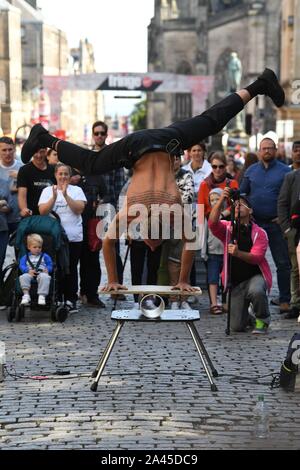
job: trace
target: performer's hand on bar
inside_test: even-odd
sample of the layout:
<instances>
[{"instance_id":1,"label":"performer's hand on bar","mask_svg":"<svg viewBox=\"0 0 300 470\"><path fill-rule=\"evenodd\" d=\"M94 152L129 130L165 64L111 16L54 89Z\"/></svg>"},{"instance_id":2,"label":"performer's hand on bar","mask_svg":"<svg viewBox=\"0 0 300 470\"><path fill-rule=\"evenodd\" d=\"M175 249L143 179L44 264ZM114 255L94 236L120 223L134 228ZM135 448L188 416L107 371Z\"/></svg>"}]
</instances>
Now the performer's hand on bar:
<instances>
[{"instance_id":1,"label":"performer's hand on bar","mask_svg":"<svg viewBox=\"0 0 300 470\"><path fill-rule=\"evenodd\" d=\"M178 282L176 286L172 287L172 290L178 290L191 292L195 292L199 290L200 289L196 287L192 287L190 284L183 282Z\"/></svg>"},{"instance_id":2,"label":"performer's hand on bar","mask_svg":"<svg viewBox=\"0 0 300 470\"><path fill-rule=\"evenodd\" d=\"M102 288L101 289L102 292L108 292L122 290L128 290L127 287L116 282L110 282L112 283L108 283Z\"/></svg>"}]
</instances>

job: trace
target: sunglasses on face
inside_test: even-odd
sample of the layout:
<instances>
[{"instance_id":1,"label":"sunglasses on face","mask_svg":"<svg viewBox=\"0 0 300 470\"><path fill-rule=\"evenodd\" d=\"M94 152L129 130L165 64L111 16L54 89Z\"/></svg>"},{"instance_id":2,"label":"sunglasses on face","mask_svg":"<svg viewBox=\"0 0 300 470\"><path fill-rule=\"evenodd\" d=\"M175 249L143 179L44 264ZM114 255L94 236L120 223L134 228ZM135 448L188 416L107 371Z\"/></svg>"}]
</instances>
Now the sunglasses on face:
<instances>
[{"instance_id":1,"label":"sunglasses on face","mask_svg":"<svg viewBox=\"0 0 300 470\"><path fill-rule=\"evenodd\" d=\"M224 169L225 167L225 165L212 165L212 169L215 169L213 170L218 169Z\"/></svg>"},{"instance_id":2,"label":"sunglasses on face","mask_svg":"<svg viewBox=\"0 0 300 470\"><path fill-rule=\"evenodd\" d=\"M100 135L104 137L105 136L108 134L104 131L96 131L98 132L94 132L93 135L96 136L100 136Z\"/></svg>"}]
</instances>

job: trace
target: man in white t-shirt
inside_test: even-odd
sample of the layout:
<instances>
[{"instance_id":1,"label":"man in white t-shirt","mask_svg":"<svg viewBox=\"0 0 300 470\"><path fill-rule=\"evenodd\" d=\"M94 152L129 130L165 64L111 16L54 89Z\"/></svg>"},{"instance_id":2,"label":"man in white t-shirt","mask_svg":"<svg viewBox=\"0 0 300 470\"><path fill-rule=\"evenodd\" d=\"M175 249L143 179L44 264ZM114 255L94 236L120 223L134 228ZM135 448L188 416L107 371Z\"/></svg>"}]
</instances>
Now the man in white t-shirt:
<instances>
[{"instance_id":1,"label":"man in white t-shirt","mask_svg":"<svg viewBox=\"0 0 300 470\"><path fill-rule=\"evenodd\" d=\"M12 198L11 200L12 202L11 212L7 216L9 233L14 232L17 228L18 223L20 219L20 213L18 205L17 175L19 170L23 165L23 163L15 158L15 147L14 143L12 139L4 136L0 138L0 179L7 181L9 185Z\"/></svg>"}]
</instances>

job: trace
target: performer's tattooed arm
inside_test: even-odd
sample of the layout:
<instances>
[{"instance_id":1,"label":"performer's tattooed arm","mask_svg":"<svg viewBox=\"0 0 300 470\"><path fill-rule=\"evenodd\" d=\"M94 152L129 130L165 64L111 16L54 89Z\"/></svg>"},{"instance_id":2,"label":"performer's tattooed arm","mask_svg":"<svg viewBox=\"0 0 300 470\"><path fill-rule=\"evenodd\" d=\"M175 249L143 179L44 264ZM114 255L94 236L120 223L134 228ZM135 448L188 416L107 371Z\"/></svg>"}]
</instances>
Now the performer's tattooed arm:
<instances>
[{"instance_id":1,"label":"performer's tattooed arm","mask_svg":"<svg viewBox=\"0 0 300 470\"><path fill-rule=\"evenodd\" d=\"M118 283L118 277L116 259L116 249L115 247L117 239L121 237L122 233L120 233L120 225L121 227L120 220L124 217L126 217L126 213L120 211L115 217L109 227L105 237L103 241L103 254L106 267L108 280L107 281L107 285L102 288L102 291L116 291L120 289L128 289L124 286Z\"/></svg>"}]
</instances>

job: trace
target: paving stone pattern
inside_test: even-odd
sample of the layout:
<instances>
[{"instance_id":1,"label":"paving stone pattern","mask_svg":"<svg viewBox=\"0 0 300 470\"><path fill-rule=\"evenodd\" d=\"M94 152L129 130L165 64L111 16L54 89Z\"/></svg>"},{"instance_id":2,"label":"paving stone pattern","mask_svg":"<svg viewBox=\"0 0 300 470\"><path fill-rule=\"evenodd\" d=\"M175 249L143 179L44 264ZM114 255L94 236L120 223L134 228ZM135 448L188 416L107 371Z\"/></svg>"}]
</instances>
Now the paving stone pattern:
<instances>
[{"instance_id":1,"label":"paving stone pattern","mask_svg":"<svg viewBox=\"0 0 300 470\"><path fill-rule=\"evenodd\" d=\"M71 315L64 324L51 323L47 314L28 312L23 323L7 323L6 312L0 312L1 335L0 340L5 341L8 369L22 376L52 375L58 370L70 371L71 375L42 381L8 377L0 385L0 449L96 449L100 450L121 449L195 450L208 449L300 449L300 420L299 393L288 394L281 390L270 388L270 376L251 383L251 379L278 371L292 334L300 329L296 321L283 320L276 307L272 307L273 321L268 335L264 337L253 337L250 333L225 335L226 316L212 317L207 313L208 299L205 293L198 306L202 316L197 328L220 375L216 380L219 392L212 393L190 335L184 324L172 323L159 324L131 323L125 324L95 393L90 391L92 373L115 325L110 319L111 301L103 298L107 304L105 311L81 307L79 313ZM254 437L253 410L257 396L263 393L270 410L271 433L268 439L258 439ZM123 308L131 308L133 300L128 296ZM125 278L129 284L129 275L127 266ZM271 297L278 294L275 285Z\"/></svg>"}]
</instances>

